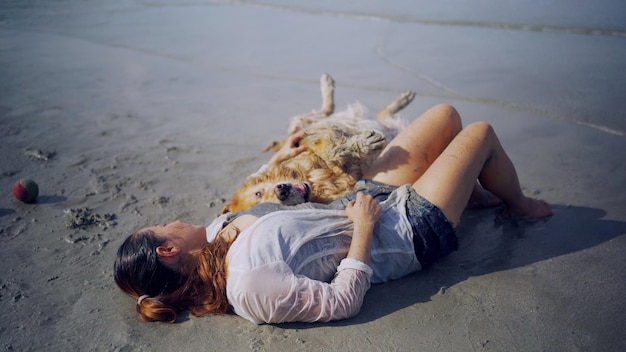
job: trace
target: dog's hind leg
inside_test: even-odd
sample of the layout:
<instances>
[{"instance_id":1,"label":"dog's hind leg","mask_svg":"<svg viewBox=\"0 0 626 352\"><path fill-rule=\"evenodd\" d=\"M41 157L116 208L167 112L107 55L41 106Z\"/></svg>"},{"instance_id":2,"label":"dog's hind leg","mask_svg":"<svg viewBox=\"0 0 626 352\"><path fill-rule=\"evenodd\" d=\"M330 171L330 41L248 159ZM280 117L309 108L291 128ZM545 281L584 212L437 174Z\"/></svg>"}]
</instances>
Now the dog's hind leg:
<instances>
[{"instance_id":1,"label":"dog's hind leg","mask_svg":"<svg viewBox=\"0 0 626 352\"><path fill-rule=\"evenodd\" d=\"M334 81L332 77L326 73L321 76L320 81L322 101L321 111L325 116L329 116L334 113L335 106L334 101Z\"/></svg>"},{"instance_id":2,"label":"dog's hind leg","mask_svg":"<svg viewBox=\"0 0 626 352\"><path fill-rule=\"evenodd\" d=\"M415 97L416 93L412 91L405 91L396 99L390 104L379 112L377 115L377 119L381 124L385 125L391 119L393 119L393 115L395 114L407 106Z\"/></svg>"}]
</instances>

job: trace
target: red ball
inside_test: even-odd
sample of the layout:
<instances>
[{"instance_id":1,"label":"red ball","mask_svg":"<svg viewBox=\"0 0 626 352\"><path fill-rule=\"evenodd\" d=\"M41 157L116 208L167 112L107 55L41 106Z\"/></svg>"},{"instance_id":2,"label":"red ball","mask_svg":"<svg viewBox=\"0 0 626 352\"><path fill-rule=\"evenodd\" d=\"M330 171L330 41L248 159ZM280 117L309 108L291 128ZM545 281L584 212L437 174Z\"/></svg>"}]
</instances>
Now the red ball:
<instances>
[{"instance_id":1,"label":"red ball","mask_svg":"<svg viewBox=\"0 0 626 352\"><path fill-rule=\"evenodd\" d=\"M39 193L39 189L37 184L33 180L27 179L21 179L14 184L12 189L14 197L19 200L25 203L31 203L35 201Z\"/></svg>"}]
</instances>

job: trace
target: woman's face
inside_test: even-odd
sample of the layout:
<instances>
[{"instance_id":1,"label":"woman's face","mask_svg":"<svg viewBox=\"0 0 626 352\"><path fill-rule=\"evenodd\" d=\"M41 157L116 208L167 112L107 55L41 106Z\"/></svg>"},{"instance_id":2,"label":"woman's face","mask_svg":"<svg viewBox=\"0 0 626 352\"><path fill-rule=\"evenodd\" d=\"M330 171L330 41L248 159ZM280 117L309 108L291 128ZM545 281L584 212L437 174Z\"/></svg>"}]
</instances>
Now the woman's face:
<instances>
[{"instance_id":1,"label":"woman's face","mask_svg":"<svg viewBox=\"0 0 626 352\"><path fill-rule=\"evenodd\" d=\"M159 237L174 243L179 247L182 252L187 253L202 248L207 243L205 227L185 223L178 221L176 221L166 225L158 225L142 229L145 230L151 230Z\"/></svg>"}]
</instances>

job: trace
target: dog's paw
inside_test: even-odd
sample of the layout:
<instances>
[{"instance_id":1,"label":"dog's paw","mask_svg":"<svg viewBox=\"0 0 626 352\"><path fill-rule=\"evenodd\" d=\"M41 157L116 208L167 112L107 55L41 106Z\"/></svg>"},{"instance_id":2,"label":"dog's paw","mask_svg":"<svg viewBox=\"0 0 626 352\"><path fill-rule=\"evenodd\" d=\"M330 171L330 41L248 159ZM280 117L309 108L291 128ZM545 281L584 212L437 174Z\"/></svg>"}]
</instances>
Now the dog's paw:
<instances>
[{"instance_id":1,"label":"dog's paw","mask_svg":"<svg viewBox=\"0 0 626 352\"><path fill-rule=\"evenodd\" d=\"M385 137L383 134L373 131L366 131L360 134L352 136L339 146L334 149L331 156L331 162L338 164L342 164L351 163L368 160L371 156L376 155L386 146L387 142Z\"/></svg>"},{"instance_id":2,"label":"dog's paw","mask_svg":"<svg viewBox=\"0 0 626 352\"><path fill-rule=\"evenodd\" d=\"M412 102L416 95L416 93L412 91L405 91L390 104L379 112L377 115L377 119L382 122L388 119L394 118L393 116Z\"/></svg>"},{"instance_id":3,"label":"dog's paw","mask_svg":"<svg viewBox=\"0 0 626 352\"><path fill-rule=\"evenodd\" d=\"M396 110L392 113L396 113L404 108L409 104L410 104L415 97L416 93L412 91L404 91L406 92L402 92L400 96L394 101Z\"/></svg>"},{"instance_id":4,"label":"dog's paw","mask_svg":"<svg viewBox=\"0 0 626 352\"><path fill-rule=\"evenodd\" d=\"M362 134L358 140L359 147L362 154L368 154L374 151L380 151L386 146L387 142L386 138L383 134L373 131L367 131Z\"/></svg>"},{"instance_id":5,"label":"dog's paw","mask_svg":"<svg viewBox=\"0 0 626 352\"><path fill-rule=\"evenodd\" d=\"M327 93L334 89L335 83L333 79L329 74L325 73L320 77L320 83L322 94Z\"/></svg>"}]
</instances>

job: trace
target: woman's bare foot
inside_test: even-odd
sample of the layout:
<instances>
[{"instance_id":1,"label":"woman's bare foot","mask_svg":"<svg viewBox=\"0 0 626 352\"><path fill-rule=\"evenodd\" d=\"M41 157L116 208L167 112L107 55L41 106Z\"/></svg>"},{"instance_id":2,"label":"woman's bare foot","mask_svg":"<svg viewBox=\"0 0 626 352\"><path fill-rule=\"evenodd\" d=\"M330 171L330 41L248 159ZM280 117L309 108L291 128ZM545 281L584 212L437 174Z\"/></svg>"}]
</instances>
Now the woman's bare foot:
<instances>
[{"instance_id":1,"label":"woman's bare foot","mask_svg":"<svg viewBox=\"0 0 626 352\"><path fill-rule=\"evenodd\" d=\"M495 207L503 203L501 200L490 192L483 188L480 184L476 183L466 207L466 209L482 209Z\"/></svg>"},{"instance_id":2,"label":"woman's bare foot","mask_svg":"<svg viewBox=\"0 0 626 352\"><path fill-rule=\"evenodd\" d=\"M532 218L545 218L553 215L550 205L546 202L542 200L528 197L524 197L519 203L514 206L510 206L501 214L505 217Z\"/></svg>"}]
</instances>

